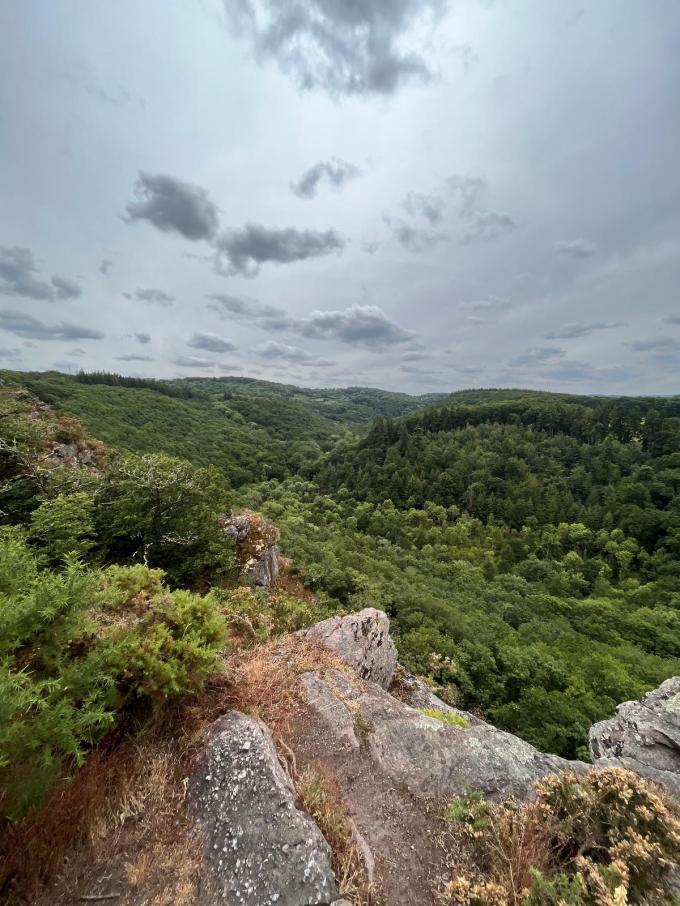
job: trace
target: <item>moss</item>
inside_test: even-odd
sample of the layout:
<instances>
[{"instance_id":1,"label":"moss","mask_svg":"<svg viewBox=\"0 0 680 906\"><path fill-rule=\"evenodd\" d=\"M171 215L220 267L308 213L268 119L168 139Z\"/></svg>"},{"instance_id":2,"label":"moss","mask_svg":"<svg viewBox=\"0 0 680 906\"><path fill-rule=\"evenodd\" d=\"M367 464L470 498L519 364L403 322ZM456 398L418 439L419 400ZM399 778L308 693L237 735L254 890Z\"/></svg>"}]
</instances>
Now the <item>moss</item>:
<instances>
[{"instance_id":1,"label":"moss","mask_svg":"<svg viewBox=\"0 0 680 906\"><path fill-rule=\"evenodd\" d=\"M466 718L453 712L445 712L440 710L425 708L427 709L421 709L421 713L426 716L437 720L442 723L451 725L466 729L469 728L469 720Z\"/></svg>"}]
</instances>

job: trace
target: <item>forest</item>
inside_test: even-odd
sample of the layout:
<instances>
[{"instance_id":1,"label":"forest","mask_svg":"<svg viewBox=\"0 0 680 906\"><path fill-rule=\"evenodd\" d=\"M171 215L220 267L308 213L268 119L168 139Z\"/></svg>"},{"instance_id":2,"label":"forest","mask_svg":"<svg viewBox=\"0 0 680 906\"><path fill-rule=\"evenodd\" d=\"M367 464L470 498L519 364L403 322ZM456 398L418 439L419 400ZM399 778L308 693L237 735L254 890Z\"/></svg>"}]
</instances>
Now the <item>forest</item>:
<instances>
[{"instance_id":1,"label":"forest","mask_svg":"<svg viewBox=\"0 0 680 906\"><path fill-rule=\"evenodd\" d=\"M77 763L114 726L200 686L230 636L230 615L236 607L233 560L219 528L219 513L248 506L280 526L282 551L318 602L315 615L304 602L285 599L282 626L371 605L388 611L403 665L428 679L441 697L525 738L543 750L585 759L588 727L680 670L680 398L586 398L508 390L465 391L445 396L416 397L363 388L319 391L233 378L153 381L108 374L1 373L0 406L2 706L0 760L4 815L17 816L41 797L68 763ZM88 468L75 470L49 456L55 444L87 454Z\"/></svg>"}]
</instances>

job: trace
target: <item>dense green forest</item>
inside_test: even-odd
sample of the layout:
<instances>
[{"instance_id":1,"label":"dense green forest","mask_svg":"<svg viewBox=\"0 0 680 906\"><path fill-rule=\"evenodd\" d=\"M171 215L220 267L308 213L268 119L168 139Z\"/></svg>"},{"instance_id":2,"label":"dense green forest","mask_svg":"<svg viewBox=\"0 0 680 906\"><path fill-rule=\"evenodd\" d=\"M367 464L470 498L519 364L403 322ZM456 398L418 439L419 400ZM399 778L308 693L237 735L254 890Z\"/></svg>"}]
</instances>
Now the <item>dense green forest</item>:
<instances>
[{"instance_id":1,"label":"dense green forest","mask_svg":"<svg viewBox=\"0 0 680 906\"><path fill-rule=\"evenodd\" d=\"M2 453L4 548L10 563L22 560L33 587L56 582L60 589L82 570L95 572L104 613L119 575L109 569L161 569L172 586L195 596L187 606L207 612L229 580L231 560L215 530L218 510L249 505L275 520L282 530L282 549L327 609L378 606L389 612L403 663L435 684L442 696L551 751L585 758L588 726L680 670L680 398L600 398L505 390L467 391L444 396L412 397L372 389L310 390L237 378L152 381L102 374L74 376L3 372ZM100 467L74 481L64 466L40 472L40 449L46 434L66 441L91 436L104 442ZM38 619L17 641L4 655L19 714L25 690L16 688L18 673L41 630ZM106 674L117 703L127 699L126 684L107 661ZM18 614L29 606L10 580L0 591ZM44 683L74 668L44 664ZM137 576L129 588L147 585L160 595L157 580ZM211 649L210 626L191 654ZM34 413L37 398L59 414ZM94 696L95 713L117 711ZM69 751L82 751L76 732ZM169 646L166 659L173 664L177 651Z\"/></svg>"}]
</instances>

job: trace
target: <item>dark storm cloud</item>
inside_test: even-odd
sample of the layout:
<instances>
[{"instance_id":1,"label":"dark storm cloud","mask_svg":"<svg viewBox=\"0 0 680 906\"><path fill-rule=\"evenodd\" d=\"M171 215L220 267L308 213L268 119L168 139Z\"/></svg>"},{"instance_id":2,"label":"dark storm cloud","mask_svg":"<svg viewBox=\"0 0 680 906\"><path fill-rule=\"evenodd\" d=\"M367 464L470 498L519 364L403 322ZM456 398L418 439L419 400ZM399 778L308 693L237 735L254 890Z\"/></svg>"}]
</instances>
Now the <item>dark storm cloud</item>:
<instances>
[{"instance_id":1,"label":"dark storm cloud","mask_svg":"<svg viewBox=\"0 0 680 906\"><path fill-rule=\"evenodd\" d=\"M54 275L51 280L55 290L57 298L62 299L69 299L78 297L82 294L82 290L78 283L69 279L58 275Z\"/></svg>"},{"instance_id":2,"label":"dark storm cloud","mask_svg":"<svg viewBox=\"0 0 680 906\"><path fill-rule=\"evenodd\" d=\"M164 174L153 174L141 171L134 188L135 198L126 205L127 221L146 220L161 231L178 233L190 240L212 240L217 233L219 222L217 205L211 200L205 189Z\"/></svg>"},{"instance_id":3,"label":"dark storm cloud","mask_svg":"<svg viewBox=\"0 0 680 906\"><path fill-rule=\"evenodd\" d=\"M674 337L657 337L647 339L631 341L625 344L630 349L637 352L664 352L680 350L680 340Z\"/></svg>"},{"instance_id":4,"label":"dark storm cloud","mask_svg":"<svg viewBox=\"0 0 680 906\"><path fill-rule=\"evenodd\" d=\"M382 309L376 306L364 306L356 305L344 310L336 311L315 311L307 318L296 321L296 329L305 337L333 339L345 343L377 349L414 342L416 334L401 327L389 318Z\"/></svg>"},{"instance_id":5,"label":"dark storm cloud","mask_svg":"<svg viewBox=\"0 0 680 906\"><path fill-rule=\"evenodd\" d=\"M46 324L38 319L15 311L0 311L0 328L15 335L30 339L41 340L54 340L103 339L104 335L101 331L65 322L57 324Z\"/></svg>"},{"instance_id":6,"label":"dark storm cloud","mask_svg":"<svg viewBox=\"0 0 680 906\"><path fill-rule=\"evenodd\" d=\"M566 355L566 351L559 347L531 347L522 354L511 359L509 363L510 367L536 366L543 365Z\"/></svg>"},{"instance_id":7,"label":"dark storm cloud","mask_svg":"<svg viewBox=\"0 0 680 906\"><path fill-rule=\"evenodd\" d=\"M150 343L151 339L150 333L146 332L137 332L133 335L135 340L141 344L145 345Z\"/></svg>"},{"instance_id":8,"label":"dark storm cloud","mask_svg":"<svg viewBox=\"0 0 680 906\"><path fill-rule=\"evenodd\" d=\"M584 337L598 331L612 329L626 326L626 322L620 321L615 322L574 323L565 325L563 327L552 330L544 334L545 339L570 339Z\"/></svg>"},{"instance_id":9,"label":"dark storm cloud","mask_svg":"<svg viewBox=\"0 0 680 906\"><path fill-rule=\"evenodd\" d=\"M467 227L461 238L462 242L468 244L481 241L490 241L498 239L503 235L516 229L517 225L513 218L508 214L494 211L476 211L470 215Z\"/></svg>"},{"instance_id":10,"label":"dark storm cloud","mask_svg":"<svg viewBox=\"0 0 680 906\"><path fill-rule=\"evenodd\" d=\"M330 367L336 363L323 359L305 350L295 346L285 344L275 341L268 341L254 348L253 351L259 357L269 360L273 360L285 361L297 364L301 363L318 367Z\"/></svg>"},{"instance_id":11,"label":"dark storm cloud","mask_svg":"<svg viewBox=\"0 0 680 906\"><path fill-rule=\"evenodd\" d=\"M298 230L294 228L274 229L251 223L240 229L225 231L216 241L216 267L218 272L233 275L254 276L258 274L262 264L271 262L280 264L293 262L326 255L344 248L345 242L335 230L320 231L314 230Z\"/></svg>"},{"instance_id":12,"label":"dark storm cloud","mask_svg":"<svg viewBox=\"0 0 680 906\"><path fill-rule=\"evenodd\" d=\"M186 344L191 348L214 352L228 352L236 350L237 346L231 341L212 333L197 332L192 335Z\"/></svg>"},{"instance_id":13,"label":"dark storm cloud","mask_svg":"<svg viewBox=\"0 0 680 906\"><path fill-rule=\"evenodd\" d=\"M404 207L409 214L415 217L419 216L424 218L433 226L439 223L442 219L445 207L445 200L437 196L411 192L407 196L404 202Z\"/></svg>"},{"instance_id":14,"label":"dark storm cloud","mask_svg":"<svg viewBox=\"0 0 680 906\"><path fill-rule=\"evenodd\" d=\"M340 188L347 182L359 176L361 172L354 164L333 157L328 161L319 161L304 173L296 183L291 183L291 189L298 197L308 199L314 197L321 182L326 182L334 188Z\"/></svg>"},{"instance_id":15,"label":"dark storm cloud","mask_svg":"<svg viewBox=\"0 0 680 906\"><path fill-rule=\"evenodd\" d=\"M154 361L153 357L141 354L131 353L116 356L116 361L129 362L149 362Z\"/></svg>"},{"instance_id":16,"label":"dark storm cloud","mask_svg":"<svg viewBox=\"0 0 680 906\"><path fill-rule=\"evenodd\" d=\"M110 274L113 263L110 259L103 259L100 264L98 268L99 273L105 276L109 276Z\"/></svg>"},{"instance_id":17,"label":"dark storm cloud","mask_svg":"<svg viewBox=\"0 0 680 906\"><path fill-rule=\"evenodd\" d=\"M426 81L432 78L431 66L424 56L412 50L404 51L400 47L422 20L435 21L447 6L446 0L303 0L294 4L283 3L279 0L224 0L225 9L235 32L252 41L258 59L271 58L304 89L321 89L333 94L392 94L411 78Z\"/></svg>"},{"instance_id":18,"label":"dark storm cloud","mask_svg":"<svg viewBox=\"0 0 680 906\"><path fill-rule=\"evenodd\" d=\"M583 238L577 238L569 240L564 239L553 242L553 250L558 254L576 259L583 259L591 257L595 255L597 251L596 246L591 242Z\"/></svg>"},{"instance_id":19,"label":"dark storm cloud","mask_svg":"<svg viewBox=\"0 0 680 906\"><path fill-rule=\"evenodd\" d=\"M53 301L55 297L55 288L38 277L38 269L35 263L32 252L26 247L0 247L0 292L6 294L41 300Z\"/></svg>"},{"instance_id":20,"label":"dark storm cloud","mask_svg":"<svg viewBox=\"0 0 680 906\"><path fill-rule=\"evenodd\" d=\"M150 304L157 304L163 307L168 307L172 305L176 298L161 290L153 288L137 288L133 294L127 293L122 294L129 299L135 299L142 302Z\"/></svg>"}]
</instances>

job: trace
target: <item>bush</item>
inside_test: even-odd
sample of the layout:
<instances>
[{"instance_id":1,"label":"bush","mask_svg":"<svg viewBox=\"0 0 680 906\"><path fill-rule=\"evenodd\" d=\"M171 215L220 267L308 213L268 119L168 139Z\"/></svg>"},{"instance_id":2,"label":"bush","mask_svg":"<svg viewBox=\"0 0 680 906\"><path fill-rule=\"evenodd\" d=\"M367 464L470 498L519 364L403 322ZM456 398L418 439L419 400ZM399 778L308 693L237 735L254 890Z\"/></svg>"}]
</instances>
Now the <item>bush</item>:
<instances>
[{"instance_id":1,"label":"bush","mask_svg":"<svg viewBox=\"0 0 680 906\"><path fill-rule=\"evenodd\" d=\"M226 627L213 595L200 596L184 591L169 591L162 586L162 573L139 566L86 571L72 556L67 556L64 571L57 573L42 569L20 531L0 528L0 808L5 818L16 819L38 802L66 771L82 763L87 752L132 707L158 711L168 699L199 689L207 675L216 669L217 655L226 643Z\"/></svg>"},{"instance_id":2,"label":"bush","mask_svg":"<svg viewBox=\"0 0 680 906\"><path fill-rule=\"evenodd\" d=\"M453 879L446 889L448 902L468 906L552 906L625 906L629 904L669 904L671 874L680 859L680 822L677 807L668 803L638 775L617 767L580 775L565 773L549 776L536 784L536 799L531 803L494 805L483 800L480 794L471 794L454 802L447 813L458 837L465 842L478 875Z\"/></svg>"},{"instance_id":3,"label":"bush","mask_svg":"<svg viewBox=\"0 0 680 906\"><path fill-rule=\"evenodd\" d=\"M269 595L262 589L241 586L229 591L223 590L215 591L220 608L228 626L230 635L239 646L248 647L253 645L267 642L281 635L308 627L330 615L330 611L321 610L318 605L304 601L288 593L278 590Z\"/></svg>"}]
</instances>

